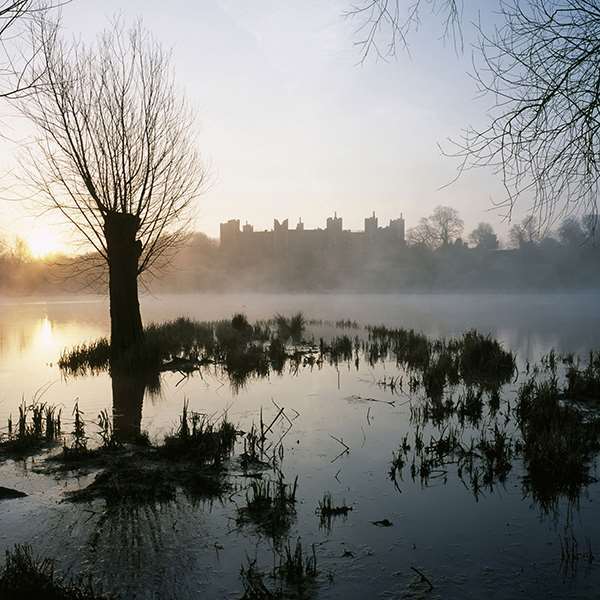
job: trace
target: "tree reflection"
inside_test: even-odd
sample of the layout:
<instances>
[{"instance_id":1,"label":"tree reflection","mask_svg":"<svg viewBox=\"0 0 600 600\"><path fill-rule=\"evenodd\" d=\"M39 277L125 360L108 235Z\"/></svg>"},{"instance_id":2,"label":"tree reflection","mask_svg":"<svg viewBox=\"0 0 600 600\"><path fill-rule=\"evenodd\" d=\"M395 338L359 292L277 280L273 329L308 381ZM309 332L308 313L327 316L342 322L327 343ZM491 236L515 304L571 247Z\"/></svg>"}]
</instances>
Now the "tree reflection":
<instances>
[{"instance_id":1,"label":"tree reflection","mask_svg":"<svg viewBox=\"0 0 600 600\"><path fill-rule=\"evenodd\" d=\"M147 390L151 392L156 391L159 386L159 382L152 381L146 376L135 375L119 370L114 370L111 374L113 401L113 424L115 440L121 443L135 441L141 437L141 426L143 401Z\"/></svg>"}]
</instances>

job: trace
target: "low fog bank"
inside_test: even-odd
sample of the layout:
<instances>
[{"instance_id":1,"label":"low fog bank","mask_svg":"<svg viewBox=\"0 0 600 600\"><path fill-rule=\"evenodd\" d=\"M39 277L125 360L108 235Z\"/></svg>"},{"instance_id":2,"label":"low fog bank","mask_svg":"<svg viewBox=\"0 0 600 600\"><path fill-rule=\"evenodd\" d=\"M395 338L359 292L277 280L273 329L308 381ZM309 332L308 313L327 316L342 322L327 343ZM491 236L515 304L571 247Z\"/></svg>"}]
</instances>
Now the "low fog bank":
<instances>
[{"instance_id":1,"label":"low fog bank","mask_svg":"<svg viewBox=\"0 0 600 600\"><path fill-rule=\"evenodd\" d=\"M457 243L435 249L417 245L396 247L372 259L341 252L324 253L307 251L284 256L227 255L221 252L217 242L198 234L173 262L173 268L151 286L156 292L223 291L322 292L337 291L360 292L388 292L409 291L414 292L473 291L490 292L600 290L600 248L591 244L563 245L552 240L522 244L518 249L496 250L473 248Z\"/></svg>"},{"instance_id":2,"label":"low fog bank","mask_svg":"<svg viewBox=\"0 0 600 600\"><path fill-rule=\"evenodd\" d=\"M376 259L333 251L327 254L309 250L291 255L270 256L232 255L221 252L218 242L200 234L194 234L169 264L143 283L154 293L220 292L241 291L276 292L323 292L336 291L359 292L495 292L576 291L600 289L600 247L590 244L565 245L553 240L525 243L516 249L494 249L470 248L462 243L454 243L434 249L419 245L397 246L380 254ZM0 254L0 295L57 295L81 293L105 293L106 277L95 257L55 257L41 261L13 253Z\"/></svg>"}]
</instances>

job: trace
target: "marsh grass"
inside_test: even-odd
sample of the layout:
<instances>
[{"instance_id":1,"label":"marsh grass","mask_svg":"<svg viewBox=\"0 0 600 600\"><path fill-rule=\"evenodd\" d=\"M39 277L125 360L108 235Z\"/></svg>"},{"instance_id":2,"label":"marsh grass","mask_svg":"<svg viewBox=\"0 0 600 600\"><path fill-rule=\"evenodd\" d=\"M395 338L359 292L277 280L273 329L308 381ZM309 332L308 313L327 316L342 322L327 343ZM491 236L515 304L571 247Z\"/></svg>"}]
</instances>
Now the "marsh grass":
<instances>
[{"instance_id":1,"label":"marsh grass","mask_svg":"<svg viewBox=\"0 0 600 600\"><path fill-rule=\"evenodd\" d=\"M303 313L299 312L289 317L279 314L275 315L274 320L279 338L284 342L290 339L296 343L301 342L307 323Z\"/></svg>"},{"instance_id":2,"label":"marsh grass","mask_svg":"<svg viewBox=\"0 0 600 600\"><path fill-rule=\"evenodd\" d=\"M242 524L251 523L256 526L259 531L277 540L287 533L296 515L296 497L298 481L297 476L291 484L286 483L281 472L275 480L257 479L251 482L246 493L246 506L238 509L238 523Z\"/></svg>"},{"instance_id":3,"label":"marsh grass","mask_svg":"<svg viewBox=\"0 0 600 600\"><path fill-rule=\"evenodd\" d=\"M599 447L600 427L594 413L600 394L600 353L592 352L584 364L575 356L560 356L552 351L530 370L533 378L520 386L514 407L503 399L504 388L516 374L515 357L496 340L473 330L449 339L433 339L413 330L368 326L362 338L343 334L293 346L287 345L288 340L301 341L307 322L301 314L251 324L243 313L229 320L201 324L185 319L148 327L143 350L132 350L131 366L141 357L142 364L156 370L176 370L186 374L209 366L227 375L234 390L243 387L250 378L283 373L287 365L293 375L302 367L319 368L325 363L336 366L364 360L370 365L394 361L402 376L381 380L380 387L422 397L410 409L415 438L394 452L389 474L396 487L408 468L412 479L426 486L455 474L478 498L482 491L504 483L516 458L522 460L527 472L523 482L524 490L548 509L560 495L574 501L582 487L591 483L590 464ZM204 415L188 415L186 405L179 429L157 450L161 457L216 467L229 458L239 432L225 420L213 424ZM244 450L240 457L241 469L274 467L277 448L266 443L264 422L254 426L244 436ZM62 366L77 372L111 362L106 340L64 354ZM103 422L106 444L110 444L111 435ZM577 405L584 402L587 413Z\"/></svg>"},{"instance_id":4,"label":"marsh grass","mask_svg":"<svg viewBox=\"0 0 600 600\"><path fill-rule=\"evenodd\" d=\"M573 502L578 499L582 488L595 480L589 471L595 454L600 450L600 417L594 414L586 414L576 406L560 399L566 394L560 390L554 377L539 381L534 375L519 388L516 410L517 419L522 436L521 449L527 472L524 485L544 510L552 510L556 505L557 499L562 496Z\"/></svg>"},{"instance_id":5,"label":"marsh grass","mask_svg":"<svg viewBox=\"0 0 600 600\"><path fill-rule=\"evenodd\" d=\"M108 414L104 412L99 415L101 445L92 449L88 449L82 417L75 421L73 437L80 442L64 448L62 453L49 459L53 469L99 471L94 480L88 486L68 494L67 498L72 502L90 501L102 499L110 506L126 504L138 505L168 502L176 498L177 490L181 490L192 500L220 497L230 486L225 477L227 471L225 463L233 451L237 437L240 433L224 416L215 422L204 415L190 412L187 400L183 406L177 431L165 437L163 444L152 445L146 435L136 444L120 444L115 438Z\"/></svg>"},{"instance_id":6,"label":"marsh grass","mask_svg":"<svg viewBox=\"0 0 600 600\"><path fill-rule=\"evenodd\" d=\"M185 400L183 407L178 430L174 433L165 437L164 442L158 449L163 456L171 460L187 459L203 465L208 464L218 466L232 454L239 431L227 419L226 414L219 422L214 422L206 415L193 412L189 414L189 402Z\"/></svg>"},{"instance_id":7,"label":"marsh grass","mask_svg":"<svg viewBox=\"0 0 600 600\"><path fill-rule=\"evenodd\" d=\"M507 431L503 430L496 424L483 427L476 436L472 432L467 436L464 428L458 424L452 425L451 420L456 413L456 404L452 404L446 413L448 421L444 422L437 417L435 429L426 437L424 431L428 416L420 410L413 411L414 439L410 444L408 434L403 438L401 446L393 453L388 476L398 490L404 471L408 465L412 481L418 481L425 487L439 481L446 482L449 475L454 472L459 479L473 494L477 499L484 488L492 489L494 485L504 482L511 469L516 450L514 441Z\"/></svg>"},{"instance_id":8,"label":"marsh grass","mask_svg":"<svg viewBox=\"0 0 600 600\"><path fill-rule=\"evenodd\" d=\"M248 560L247 566L242 565L240 574L244 589L242 600L282 600L286 598L302 599L310 597L314 594L318 574L316 553L314 543L311 547L311 553L304 553L300 539L297 539L294 548L289 541L282 551L278 552L274 559L275 565L271 572L267 573L258 569L255 560Z\"/></svg>"},{"instance_id":9,"label":"marsh grass","mask_svg":"<svg viewBox=\"0 0 600 600\"><path fill-rule=\"evenodd\" d=\"M252 325L244 314L235 314L232 319L212 322L198 322L182 318L161 324L152 324L146 328L143 342L117 357L111 356L110 345L106 339L76 347L62 355L58 365L67 373L75 375L114 369L130 372L158 374L163 371L173 371L188 375L210 365L220 368L235 389L242 389L251 377L263 378L274 372L281 375L289 362L291 372L296 373L301 366L308 367L319 366L326 361L332 365L354 362L357 370L362 356L371 365L391 359L408 371L411 392L422 386L429 397L441 400L447 388L463 383L486 390L496 389L510 380L515 370L514 356L492 338L470 330L458 338L435 340L413 330L367 327L368 339L362 339L344 334L319 340L318 347L302 341L307 322L302 313L288 317L279 314L269 321L259 321ZM398 380L393 379L385 385L395 392ZM154 387L159 387L159 381L154 381Z\"/></svg>"},{"instance_id":10,"label":"marsh grass","mask_svg":"<svg viewBox=\"0 0 600 600\"><path fill-rule=\"evenodd\" d=\"M82 579L74 580L69 580L55 572L54 561L39 558L34 556L31 547L27 545L16 545L13 550L6 552L5 564L0 573L0 598L6 600L108 600L115 597L100 593L94 590L91 581Z\"/></svg>"},{"instance_id":11,"label":"marsh grass","mask_svg":"<svg viewBox=\"0 0 600 600\"><path fill-rule=\"evenodd\" d=\"M6 434L0 437L0 456L4 455L8 457L20 457L32 455L46 448L53 447L62 440L61 421L61 410L42 401L43 390L36 392L30 404L27 404L23 398L18 409L19 413L17 423L13 422L12 415L8 418Z\"/></svg>"},{"instance_id":12,"label":"marsh grass","mask_svg":"<svg viewBox=\"0 0 600 600\"><path fill-rule=\"evenodd\" d=\"M361 345L368 362L372 365L389 357L395 359L397 365L404 367L409 372L418 373L419 377L412 380L411 391L415 391L419 380L428 397L435 400L441 400L448 386L455 386L462 383L469 387L477 385L484 390L493 390L510 381L514 374L516 368L514 356L503 348L497 340L472 330L457 338L432 340L426 336L413 330L391 329L384 326L368 327L369 339Z\"/></svg>"},{"instance_id":13,"label":"marsh grass","mask_svg":"<svg viewBox=\"0 0 600 600\"><path fill-rule=\"evenodd\" d=\"M326 492L321 500L319 500L316 511L320 519L320 528L331 531L333 522L335 518L340 517L346 518L353 509L351 506L346 505L345 499L341 504L335 503L330 492Z\"/></svg>"},{"instance_id":14,"label":"marsh grass","mask_svg":"<svg viewBox=\"0 0 600 600\"><path fill-rule=\"evenodd\" d=\"M567 371L566 373L567 385L564 393L570 398L577 401L591 401L600 402L600 351L591 351L589 355L587 365L581 367L579 359L575 358L571 355L563 357L563 361L567 366Z\"/></svg>"},{"instance_id":15,"label":"marsh grass","mask_svg":"<svg viewBox=\"0 0 600 600\"><path fill-rule=\"evenodd\" d=\"M89 455L93 454L88 447L88 437L86 433L86 426L84 418L84 413L79 407L79 402L76 402L72 411L73 421L73 428L70 436L71 444L64 443L63 447L62 458L67 461L75 461L84 459Z\"/></svg>"}]
</instances>

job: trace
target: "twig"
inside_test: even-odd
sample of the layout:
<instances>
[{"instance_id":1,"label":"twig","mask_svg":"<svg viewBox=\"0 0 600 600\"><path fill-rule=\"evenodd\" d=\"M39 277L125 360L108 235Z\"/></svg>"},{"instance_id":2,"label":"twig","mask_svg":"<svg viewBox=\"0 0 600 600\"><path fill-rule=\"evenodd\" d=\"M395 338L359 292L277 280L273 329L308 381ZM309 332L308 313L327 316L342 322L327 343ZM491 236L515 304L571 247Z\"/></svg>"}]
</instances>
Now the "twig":
<instances>
[{"instance_id":1,"label":"twig","mask_svg":"<svg viewBox=\"0 0 600 600\"><path fill-rule=\"evenodd\" d=\"M410 568L420 576L422 581L428 584L429 588L429 591L433 590L433 585L426 575L421 571L412 565Z\"/></svg>"},{"instance_id":2,"label":"twig","mask_svg":"<svg viewBox=\"0 0 600 600\"><path fill-rule=\"evenodd\" d=\"M336 441L344 447L344 451L343 449L335 458L331 460L331 464L337 461L340 457L349 453L351 449L350 448L343 440L336 437L330 434L330 437Z\"/></svg>"}]
</instances>

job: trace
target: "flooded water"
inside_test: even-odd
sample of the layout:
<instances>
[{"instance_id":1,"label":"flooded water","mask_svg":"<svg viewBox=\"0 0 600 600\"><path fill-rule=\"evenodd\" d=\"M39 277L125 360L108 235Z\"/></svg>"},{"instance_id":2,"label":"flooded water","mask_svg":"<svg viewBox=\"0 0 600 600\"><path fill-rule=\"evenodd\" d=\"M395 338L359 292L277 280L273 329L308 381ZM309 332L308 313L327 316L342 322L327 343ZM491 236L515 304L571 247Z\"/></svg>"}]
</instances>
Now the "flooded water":
<instances>
[{"instance_id":1,"label":"flooded water","mask_svg":"<svg viewBox=\"0 0 600 600\"><path fill-rule=\"evenodd\" d=\"M63 349L108 334L108 308L105 299L88 297L70 301L3 300L0 304L0 428L17 413L20 402L43 390L43 401L62 407L66 430L75 401L91 421L103 410L119 414L120 427L146 431L156 440L175 428L185 400L191 410L215 416L226 412L229 420L246 432L262 410L266 423L283 407L292 424L283 441L281 468L288 481L298 476L298 502L288 538L300 537L305 548L315 543L319 573L315 598L599 598L600 563L591 556L600 545L600 485L591 482L575 505L561 498L551 512L543 509L523 486L524 466L515 463L506 480L475 493L450 471L424 484L406 474L395 485L389 476L391 460L405 436L414 434L410 411L419 401L419 394L392 393L375 382L397 372L392 362L328 365L252 379L237 390L216 370L185 378L178 374L163 374L160 391L152 393L127 381L112 381L108 375L64 378L56 364ZM87 484L94 473L72 481L39 472L40 459L0 464L0 484L29 493L28 498L0 503L0 552L16 543L30 543L38 554L55 558L60 569L90 575L107 590L121 593L123 598L241 598L240 566L250 558L267 568L273 563L273 540L236 519L249 482L232 468L233 490L218 501L195 502L182 495L175 501L131 511L109 512L100 502L75 506L63 501L65 491ZM250 295L145 297L141 306L145 323L187 316L201 320L227 318L244 311L251 321L299 311L325 323L311 326L308 333L318 338L336 333L328 322L343 319L419 330L433 337L451 337L473 328L490 333L516 354L520 371L552 349L583 354L600 346L600 297L592 294L568 295ZM353 508L347 516L334 519L330 529L322 527L315 509L326 491ZM565 536L578 541L574 559L564 561ZM506 385L503 394L513 395L519 381ZM430 580L433 589L418 575L419 570ZM275 434L286 432L279 421ZM385 520L392 525L384 527L373 523Z\"/></svg>"}]
</instances>

